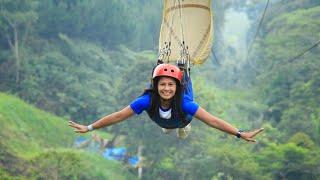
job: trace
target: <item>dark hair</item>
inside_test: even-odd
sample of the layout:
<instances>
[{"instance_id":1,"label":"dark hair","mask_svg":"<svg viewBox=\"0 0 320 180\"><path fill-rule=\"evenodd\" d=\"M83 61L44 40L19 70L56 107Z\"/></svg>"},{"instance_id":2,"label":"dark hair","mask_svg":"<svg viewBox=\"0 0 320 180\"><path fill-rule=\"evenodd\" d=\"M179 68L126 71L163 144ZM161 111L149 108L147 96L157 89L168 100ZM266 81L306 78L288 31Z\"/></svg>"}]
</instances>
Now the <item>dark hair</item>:
<instances>
[{"instance_id":1,"label":"dark hair","mask_svg":"<svg viewBox=\"0 0 320 180\"><path fill-rule=\"evenodd\" d=\"M176 90L175 94L172 98L171 105L172 111L172 115L174 119L178 119L184 122L185 120L185 115L182 110L182 106L183 94L184 87L177 79L173 78L175 80L176 84ZM148 114L151 119L156 118L154 117L159 117L159 109L161 104L159 92L158 94L158 83L161 77L157 77L153 79L150 89L145 90L151 93L151 99L150 97L151 103L151 105L149 111L148 109Z\"/></svg>"}]
</instances>

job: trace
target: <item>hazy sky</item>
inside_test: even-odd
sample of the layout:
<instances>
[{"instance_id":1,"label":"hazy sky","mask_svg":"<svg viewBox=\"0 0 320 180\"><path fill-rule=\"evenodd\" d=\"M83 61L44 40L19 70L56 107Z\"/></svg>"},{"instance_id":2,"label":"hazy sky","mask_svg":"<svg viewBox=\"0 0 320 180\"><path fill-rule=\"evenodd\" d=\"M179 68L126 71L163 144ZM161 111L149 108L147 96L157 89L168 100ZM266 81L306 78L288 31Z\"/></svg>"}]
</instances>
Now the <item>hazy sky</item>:
<instances>
[{"instance_id":1,"label":"hazy sky","mask_svg":"<svg viewBox=\"0 0 320 180\"><path fill-rule=\"evenodd\" d=\"M225 22L223 32L223 39L225 43L226 46L230 46L235 49L237 54L236 56L239 57L245 57L247 48L246 40L248 29L250 26L250 22L246 13L245 12L235 11L235 10L231 8L231 9L227 10L225 16Z\"/></svg>"}]
</instances>

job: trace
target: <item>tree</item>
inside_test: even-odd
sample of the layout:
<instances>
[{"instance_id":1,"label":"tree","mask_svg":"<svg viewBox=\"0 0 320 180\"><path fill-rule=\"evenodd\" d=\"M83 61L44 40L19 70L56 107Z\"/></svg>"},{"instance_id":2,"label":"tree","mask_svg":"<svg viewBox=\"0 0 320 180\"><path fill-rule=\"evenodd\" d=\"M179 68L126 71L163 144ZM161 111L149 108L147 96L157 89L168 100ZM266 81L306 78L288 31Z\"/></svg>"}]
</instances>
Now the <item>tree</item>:
<instances>
[{"instance_id":1,"label":"tree","mask_svg":"<svg viewBox=\"0 0 320 180\"><path fill-rule=\"evenodd\" d=\"M20 80L20 69L22 57L20 50L20 47L23 47L28 38L28 34L32 26L32 24L36 22L38 16L35 10L37 6L37 0L18 0L14 1L6 0L1 0L0 3L0 34L3 34L6 38L9 46L15 58L15 65L16 67L15 72L15 76L16 84L18 84Z\"/></svg>"},{"instance_id":2,"label":"tree","mask_svg":"<svg viewBox=\"0 0 320 180\"><path fill-rule=\"evenodd\" d=\"M261 151L257 157L258 162L261 166L264 173L271 173L275 179L315 179L315 177L318 177L319 173L317 170L319 167L319 157L320 159L319 149L313 148L309 149L310 144L314 144L307 135L301 133L296 135L304 138L308 141L309 145L301 144L301 142L294 139L290 140L291 142L283 144L270 143L266 148Z\"/></svg>"},{"instance_id":3,"label":"tree","mask_svg":"<svg viewBox=\"0 0 320 180\"><path fill-rule=\"evenodd\" d=\"M112 48L122 43L127 45L133 37L135 26L135 18L133 18L131 8L125 2L121 1L111 0L107 1L103 0L83 0L79 1L71 0L43 0L39 5L39 23L37 27L37 30L40 36L44 38L57 38L58 34L61 33L66 35L71 38L78 39L85 39L92 42L97 42Z\"/></svg>"}]
</instances>

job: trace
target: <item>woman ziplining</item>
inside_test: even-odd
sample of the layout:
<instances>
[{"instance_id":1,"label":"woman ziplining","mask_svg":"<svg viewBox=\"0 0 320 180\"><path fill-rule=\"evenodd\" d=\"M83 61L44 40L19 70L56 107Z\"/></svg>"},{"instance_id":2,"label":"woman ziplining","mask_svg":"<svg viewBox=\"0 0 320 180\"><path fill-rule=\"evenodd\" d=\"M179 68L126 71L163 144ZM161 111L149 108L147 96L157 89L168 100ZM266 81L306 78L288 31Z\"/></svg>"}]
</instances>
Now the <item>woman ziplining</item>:
<instances>
[{"instance_id":1,"label":"woman ziplining","mask_svg":"<svg viewBox=\"0 0 320 180\"><path fill-rule=\"evenodd\" d=\"M190 76L190 66L196 64L201 64L209 55L211 47L212 37L212 33L211 0L205 0L197 1L184 0L182 3L181 0L164 0L164 10L159 42L159 56L157 64L152 73L152 81L149 88L140 96L135 99L127 106L121 110L106 116L87 126L69 120L69 126L73 127L77 133L84 133L121 122L136 114L138 115L146 111L151 120L161 127L164 133L168 133L175 129L179 138L183 139L187 137L191 127L191 122L194 117L212 127L235 136L251 142L255 142L254 137L258 134L263 131L263 128L246 132L236 128L225 121L209 113L195 102L193 98L192 82ZM186 9L188 22L195 22L192 26L187 27L188 32L184 31L186 27L182 17L184 8ZM180 19L174 19L177 10L179 14ZM185 42L193 42L191 46L187 46ZM169 64L175 61L177 65ZM182 36L177 35L180 30Z\"/></svg>"},{"instance_id":2,"label":"woman ziplining","mask_svg":"<svg viewBox=\"0 0 320 180\"><path fill-rule=\"evenodd\" d=\"M205 109L199 106L193 99L192 83L190 77L184 72L174 65L164 63L156 66L153 72L152 78L153 76L151 87L145 91L142 95L135 99L131 104L119 111L106 116L95 122L87 126L79 124L69 120L69 126L73 127L77 133L83 133L104 127L112 125L125 120L136 114L138 115L145 111L146 111L151 119L162 128L164 133L168 133L173 129L177 129L177 136L182 139L186 138L191 127L190 124L193 118L194 117L212 127L236 136L250 142L255 142L254 137L264 129L262 128L252 131L244 132L234 127L225 121L208 113Z\"/></svg>"}]
</instances>

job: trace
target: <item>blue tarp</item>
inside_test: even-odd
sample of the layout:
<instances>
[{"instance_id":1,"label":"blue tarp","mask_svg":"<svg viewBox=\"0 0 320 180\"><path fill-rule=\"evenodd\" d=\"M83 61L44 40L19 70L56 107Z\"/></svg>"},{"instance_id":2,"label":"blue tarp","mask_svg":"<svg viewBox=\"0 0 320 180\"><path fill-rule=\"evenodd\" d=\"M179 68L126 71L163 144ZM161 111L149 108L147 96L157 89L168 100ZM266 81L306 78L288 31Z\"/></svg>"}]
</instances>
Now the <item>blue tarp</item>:
<instances>
[{"instance_id":1,"label":"blue tarp","mask_svg":"<svg viewBox=\"0 0 320 180\"><path fill-rule=\"evenodd\" d=\"M138 165L139 161L139 160L138 156L129 156L128 157L126 148L122 147L120 148L108 148L103 152L103 156L107 159L112 160L125 161L126 159L128 164L129 163L130 165L134 166Z\"/></svg>"},{"instance_id":2,"label":"blue tarp","mask_svg":"<svg viewBox=\"0 0 320 180\"><path fill-rule=\"evenodd\" d=\"M127 152L126 148L122 147L123 148L106 148L104 152L103 151L103 155L106 159L115 160L124 160L126 157Z\"/></svg>"},{"instance_id":3,"label":"blue tarp","mask_svg":"<svg viewBox=\"0 0 320 180\"><path fill-rule=\"evenodd\" d=\"M125 147L120 147L118 148L106 148L102 154L104 158L108 159L109 160L125 161L132 166L134 166L138 165L139 161L139 160L138 156L129 156ZM82 144L84 142L88 140L86 137L80 137L76 138L75 142L74 142L76 146L78 146ZM86 149L92 149L92 144ZM98 152L98 147L99 146L95 147Z\"/></svg>"},{"instance_id":4,"label":"blue tarp","mask_svg":"<svg viewBox=\"0 0 320 180\"><path fill-rule=\"evenodd\" d=\"M133 156L129 158L128 163L133 166L137 166L139 162L139 160L138 156Z\"/></svg>"}]
</instances>

